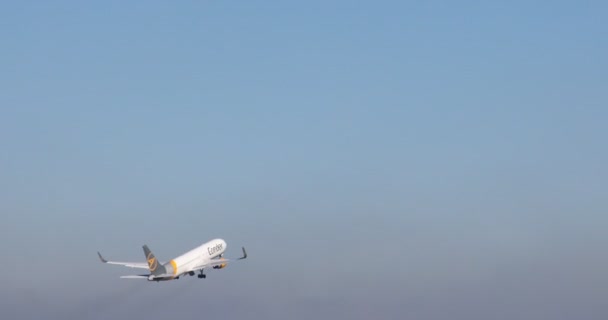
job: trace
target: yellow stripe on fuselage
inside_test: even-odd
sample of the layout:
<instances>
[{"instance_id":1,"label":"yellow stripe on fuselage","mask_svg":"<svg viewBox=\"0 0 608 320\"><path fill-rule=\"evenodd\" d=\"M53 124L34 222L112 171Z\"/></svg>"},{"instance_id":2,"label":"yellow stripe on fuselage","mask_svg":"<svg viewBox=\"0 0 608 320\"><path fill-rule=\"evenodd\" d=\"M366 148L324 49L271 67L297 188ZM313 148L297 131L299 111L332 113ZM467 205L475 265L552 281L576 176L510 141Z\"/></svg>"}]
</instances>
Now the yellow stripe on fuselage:
<instances>
[{"instance_id":1,"label":"yellow stripe on fuselage","mask_svg":"<svg viewBox=\"0 0 608 320\"><path fill-rule=\"evenodd\" d=\"M170 262L172 266L173 270L173 274L176 275L177 275L177 271L178 271L177 265L175 261L176 260L171 260Z\"/></svg>"}]
</instances>

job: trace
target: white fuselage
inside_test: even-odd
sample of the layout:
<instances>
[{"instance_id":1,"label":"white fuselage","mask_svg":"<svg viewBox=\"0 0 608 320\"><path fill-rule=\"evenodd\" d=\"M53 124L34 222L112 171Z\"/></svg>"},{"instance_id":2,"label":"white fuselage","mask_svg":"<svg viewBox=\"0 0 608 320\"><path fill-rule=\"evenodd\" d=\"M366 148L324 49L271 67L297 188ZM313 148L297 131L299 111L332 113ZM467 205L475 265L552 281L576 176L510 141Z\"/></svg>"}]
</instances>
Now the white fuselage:
<instances>
[{"instance_id":1,"label":"white fuselage","mask_svg":"<svg viewBox=\"0 0 608 320\"><path fill-rule=\"evenodd\" d=\"M227 245L223 239L214 239L199 246L177 257L165 264L168 273L171 273L175 276L198 269L197 267L205 264L221 255L225 252Z\"/></svg>"}]
</instances>

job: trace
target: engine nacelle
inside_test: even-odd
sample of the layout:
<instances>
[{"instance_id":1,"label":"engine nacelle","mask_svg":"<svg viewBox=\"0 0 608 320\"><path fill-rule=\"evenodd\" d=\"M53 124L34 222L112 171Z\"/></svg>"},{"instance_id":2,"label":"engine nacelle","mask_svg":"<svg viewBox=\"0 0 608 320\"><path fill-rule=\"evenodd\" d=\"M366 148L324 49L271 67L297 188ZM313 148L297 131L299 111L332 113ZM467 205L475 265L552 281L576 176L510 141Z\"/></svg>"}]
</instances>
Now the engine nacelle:
<instances>
[{"instance_id":1,"label":"engine nacelle","mask_svg":"<svg viewBox=\"0 0 608 320\"><path fill-rule=\"evenodd\" d=\"M226 267L227 265L227 263L223 263L218 265L213 266L213 269L222 269ZM225 260L224 258L220 258L220 260Z\"/></svg>"}]
</instances>

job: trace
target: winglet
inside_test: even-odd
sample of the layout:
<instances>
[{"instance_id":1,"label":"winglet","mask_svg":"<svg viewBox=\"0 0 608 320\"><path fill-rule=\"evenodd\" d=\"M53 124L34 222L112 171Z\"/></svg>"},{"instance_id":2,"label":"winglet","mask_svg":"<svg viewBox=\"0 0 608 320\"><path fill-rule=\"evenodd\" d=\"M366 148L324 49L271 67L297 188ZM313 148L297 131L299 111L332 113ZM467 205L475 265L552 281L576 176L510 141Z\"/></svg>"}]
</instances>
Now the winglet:
<instances>
[{"instance_id":1,"label":"winglet","mask_svg":"<svg viewBox=\"0 0 608 320\"><path fill-rule=\"evenodd\" d=\"M247 253L244 247L242 247L243 254L244 255L237 260L246 259L247 257Z\"/></svg>"},{"instance_id":2,"label":"winglet","mask_svg":"<svg viewBox=\"0 0 608 320\"><path fill-rule=\"evenodd\" d=\"M101 252L97 252L100 259L103 263L107 263L108 261L105 259L103 257L100 253Z\"/></svg>"}]
</instances>

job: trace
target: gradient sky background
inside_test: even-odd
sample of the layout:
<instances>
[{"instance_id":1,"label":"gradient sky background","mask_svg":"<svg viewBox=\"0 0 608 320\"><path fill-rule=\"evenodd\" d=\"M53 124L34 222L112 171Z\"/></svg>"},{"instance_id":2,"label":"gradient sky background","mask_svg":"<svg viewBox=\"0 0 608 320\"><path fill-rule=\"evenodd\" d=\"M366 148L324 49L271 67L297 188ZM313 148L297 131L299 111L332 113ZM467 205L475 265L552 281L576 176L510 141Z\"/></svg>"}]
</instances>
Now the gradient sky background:
<instances>
[{"instance_id":1,"label":"gradient sky background","mask_svg":"<svg viewBox=\"0 0 608 320\"><path fill-rule=\"evenodd\" d=\"M0 258L0 319L513 319L608 319L608 195L606 185L608 178L608 6L605 1L314 1L152 1L140 2L108 1L92 4L75 1L5 2L0 12L2 48L0 52ZM160 284L118 279L137 270L100 264L95 251L99 250L110 259L144 261L141 245L148 244L162 261L215 237L228 241L228 256L238 256L241 244L247 247L251 258L210 274L204 282L193 277Z\"/></svg>"}]
</instances>

